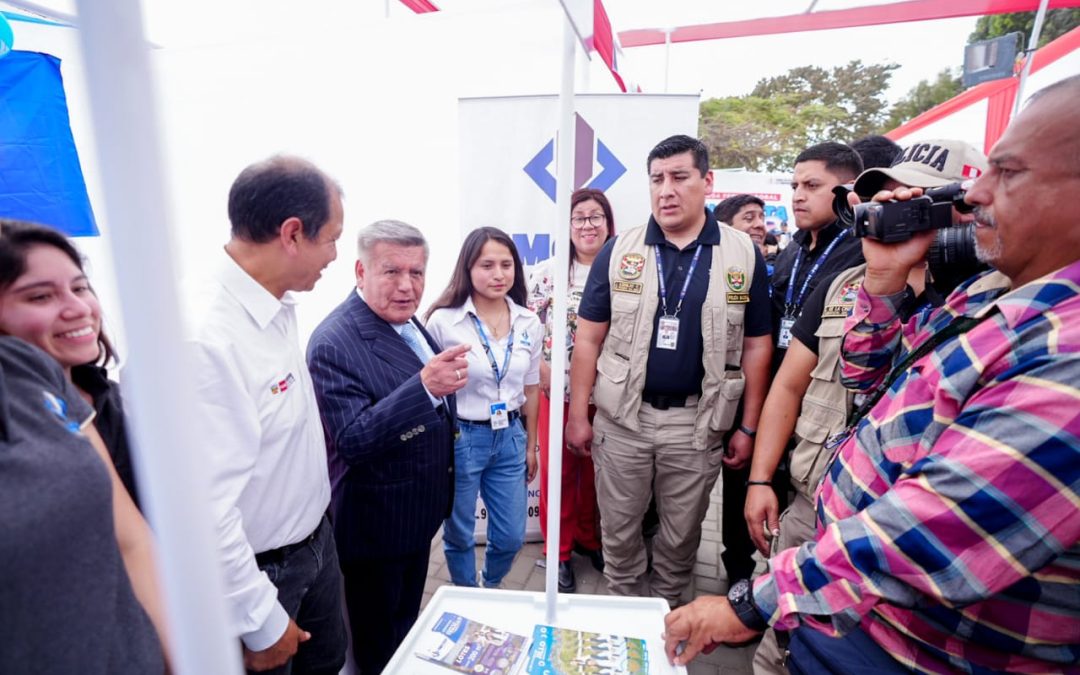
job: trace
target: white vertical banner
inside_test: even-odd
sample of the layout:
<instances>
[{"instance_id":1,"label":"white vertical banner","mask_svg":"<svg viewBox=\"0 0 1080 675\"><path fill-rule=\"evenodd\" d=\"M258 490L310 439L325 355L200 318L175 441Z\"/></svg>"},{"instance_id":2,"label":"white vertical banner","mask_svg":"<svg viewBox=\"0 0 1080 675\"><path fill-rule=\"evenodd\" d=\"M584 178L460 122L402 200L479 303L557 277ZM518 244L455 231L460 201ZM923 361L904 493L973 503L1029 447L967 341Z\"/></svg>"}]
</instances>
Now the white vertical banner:
<instances>
[{"instance_id":1,"label":"white vertical banner","mask_svg":"<svg viewBox=\"0 0 1080 675\"><path fill-rule=\"evenodd\" d=\"M552 256L555 227L570 227L556 216L556 163L559 120L559 100L557 95L460 99L459 105L461 237L481 226L497 227L511 235L527 268ZM699 95L596 94L576 96L574 171L573 188L590 187L604 191L612 205L617 232L646 223L650 214L649 189L646 161L649 151L662 139L675 134L697 135ZM540 541L539 476L529 484L526 540ZM485 542L487 509L478 498L476 540Z\"/></svg>"}]
</instances>

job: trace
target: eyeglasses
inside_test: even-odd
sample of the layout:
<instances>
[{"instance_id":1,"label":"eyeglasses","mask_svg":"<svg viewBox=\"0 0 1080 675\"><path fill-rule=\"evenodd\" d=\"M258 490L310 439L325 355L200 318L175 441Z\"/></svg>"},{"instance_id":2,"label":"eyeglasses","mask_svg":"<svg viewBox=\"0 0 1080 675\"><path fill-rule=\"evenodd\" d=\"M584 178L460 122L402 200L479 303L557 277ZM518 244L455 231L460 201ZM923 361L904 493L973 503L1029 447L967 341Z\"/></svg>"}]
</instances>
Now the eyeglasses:
<instances>
[{"instance_id":1,"label":"eyeglasses","mask_svg":"<svg viewBox=\"0 0 1080 675\"><path fill-rule=\"evenodd\" d=\"M587 224L597 228L603 226L606 220L606 216L603 214L595 214L583 217L581 216L575 216L571 217L571 224L574 229L583 229Z\"/></svg>"}]
</instances>

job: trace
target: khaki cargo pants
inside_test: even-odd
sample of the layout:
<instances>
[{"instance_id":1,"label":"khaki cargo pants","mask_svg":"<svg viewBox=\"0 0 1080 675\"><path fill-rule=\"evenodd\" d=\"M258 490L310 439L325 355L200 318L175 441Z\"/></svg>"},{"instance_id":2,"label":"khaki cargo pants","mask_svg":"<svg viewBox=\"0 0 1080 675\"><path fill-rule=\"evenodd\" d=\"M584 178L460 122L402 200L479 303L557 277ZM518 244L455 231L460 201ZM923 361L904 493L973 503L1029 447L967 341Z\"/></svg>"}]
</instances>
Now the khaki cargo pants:
<instances>
[{"instance_id":1,"label":"khaki cargo pants","mask_svg":"<svg viewBox=\"0 0 1080 675\"><path fill-rule=\"evenodd\" d=\"M643 401L639 413L640 431L633 431L616 423L601 412L595 416L592 452L595 468L597 499L600 512L605 571L609 592L614 595L651 595L664 598L674 607L691 580L710 494L720 473L723 448L719 447L705 451L695 450L692 443L696 398L692 397L685 408L658 410ZM654 492L660 521L658 533L653 540L653 576L649 589L645 588L646 550L642 535L642 520Z\"/></svg>"}]
</instances>

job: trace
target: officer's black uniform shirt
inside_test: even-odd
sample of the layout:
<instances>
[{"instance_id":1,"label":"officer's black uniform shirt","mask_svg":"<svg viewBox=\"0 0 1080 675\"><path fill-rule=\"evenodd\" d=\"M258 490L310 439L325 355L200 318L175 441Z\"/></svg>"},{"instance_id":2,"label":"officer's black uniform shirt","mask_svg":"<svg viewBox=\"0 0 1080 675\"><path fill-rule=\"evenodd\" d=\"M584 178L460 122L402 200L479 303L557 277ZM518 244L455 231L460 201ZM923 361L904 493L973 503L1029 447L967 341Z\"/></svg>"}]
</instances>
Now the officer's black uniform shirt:
<instances>
[{"instance_id":1,"label":"officer's black uniform shirt","mask_svg":"<svg viewBox=\"0 0 1080 675\"><path fill-rule=\"evenodd\" d=\"M785 314L785 301L789 284L794 284L792 301L794 317L798 318L803 307L798 304L799 292L811 270L824 252L843 229L837 220L819 231L817 244L810 250L812 240L810 230L800 230L794 234L791 243L778 255L771 280L772 290L772 332L774 347L772 374L776 373L786 351L777 345L781 321ZM863 263L861 239L849 233L832 251L811 279L803 299L803 305L818 285L824 280L832 278L839 272ZM791 279L792 270L799 250L803 251L796 279Z\"/></svg>"},{"instance_id":2,"label":"officer's black uniform shirt","mask_svg":"<svg viewBox=\"0 0 1080 675\"><path fill-rule=\"evenodd\" d=\"M714 216L706 211L706 222L698 238L681 250L665 238L662 229L651 216L645 234L645 244L657 247L661 254L667 295L668 315L674 314L680 292L698 244L702 245L701 254L680 311L677 350L659 349L655 346L657 325L663 313L658 291L657 304L647 362L644 395L660 395L676 397L700 394L705 371L703 361L704 346L701 331L701 311L708 289L712 258L712 246L721 243L721 230ZM606 243L594 260L578 310L578 316L591 321L605 323L611 319L611 294L609 270L615 237ZM750 297L744 316L744 336L751 337L769 335L770 328L766 266L759 250L755 247L755 268L749 291ZM714 273L725 274L726 270L718 270Z\"/></svg>"}]
</instances>

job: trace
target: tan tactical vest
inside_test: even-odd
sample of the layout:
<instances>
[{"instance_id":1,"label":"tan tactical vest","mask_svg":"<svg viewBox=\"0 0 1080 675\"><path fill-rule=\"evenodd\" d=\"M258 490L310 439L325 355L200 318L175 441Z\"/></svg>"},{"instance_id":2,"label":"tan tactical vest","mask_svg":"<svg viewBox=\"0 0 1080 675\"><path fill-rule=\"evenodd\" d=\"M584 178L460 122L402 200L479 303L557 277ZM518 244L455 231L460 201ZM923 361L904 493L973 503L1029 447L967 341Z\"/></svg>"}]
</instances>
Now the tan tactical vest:
<instances>
[{"instance_id":1,"label":"tan tactical vest","mask_svg":"<svg viewBox=\"0 0 1080 675\"><path fill-rule=\"evenodd\" d=\"M657 310L658 284L654 249L645 244L646 225L620 234L613 247L609 268L611 315L608 332L597 364L597 375L593 396L597 408L617 423L639 432L638 416L645 379L648 353L653 340L654 316ZM726 225L721 225L721 245L713 246L709 283L701 315L705 374L695 420L694 447L703 450L719 446L724 432L731 428L745 385L745 379L741 366L744 320L755 263L753 244L747 235Z\"/></svg>"},{"instance_id":2,"label":"tan tactical vest","mask_svg":"<svg viewBox=\"0 0 1080 675\"><path fill-rule=\"evenodd\" d=\"M791 454L791 483L794 489L811 500L830 458L830 453L822 446L828 437L843 430L852 405L853 393L844 388L840 381L840 357L844 323L854 306L866 269L864 264L842 272L835 278L827 291L820 324L815 334L818 338L818 363L811 373L811 381L806 391L795 427L796 445Z\"/></svg>"}]
</instances>

